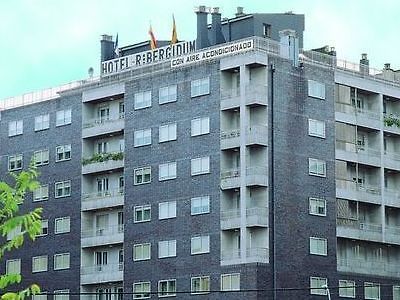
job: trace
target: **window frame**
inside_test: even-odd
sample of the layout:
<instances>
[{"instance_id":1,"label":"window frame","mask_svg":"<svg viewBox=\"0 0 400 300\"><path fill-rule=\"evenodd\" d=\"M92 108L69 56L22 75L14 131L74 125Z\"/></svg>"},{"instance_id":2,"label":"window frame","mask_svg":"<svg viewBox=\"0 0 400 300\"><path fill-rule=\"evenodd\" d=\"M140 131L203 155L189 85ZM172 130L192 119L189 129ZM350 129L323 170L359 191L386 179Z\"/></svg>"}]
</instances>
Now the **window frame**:
<instances>
[{"instance_id":1,"label":"window frame","mask_svg":"<svg viewBox=\"0 0 400 300\"><path fill-rule=\"evenodd\" d=\"M139 261L150 260L151 258L151 243L147 242L143 243L138 243L133 245L133 261ZM137 254L136 249L137 249L140 248L142 252L142 256L138 258L138 255L135 254ZM143 251L147 248L144 247L148 247L148 253L146 253ZM146 254L148 255L143 255Z\"/></svg>"},{"instance_id":2,"label":"window frame","mask_svg":"<svg viewBox=\"0 0 400 300\"><path fill-rule=\"evenodd\" d=\"M54 296L53 300L68 300L70 295L68 294L70 294L70 290L68 289L64 289L60 290L54 290Z\"/></svg>"},{"instance_id":3,"label":"window frame","mask_svg":"<svg viewBox=\"0 0 400 300\"><path fill-rule=\"evenodd\" d=\"M17 171L23 169L23 164L24 166L23 159L23 155L21 152L20 154L8 155L8 171ZM12 168L11 169L11 164L14 163L14 167Z\"/></svg>"},{"instance_id":4,"label":"window frame","mask_svg":"<svg viewBox=\"0 0 400 300\"><path fill-rule=\"evenodd\" d=\"M56 146L56 158L55 162L59 162L71 160L72 150L71 144L64 144L66 145L62 145ZM62 154L63 158L60 159L59 156L59 154ZM66 157L66 153L69 153L69 157ZM60 150L62 151L59 151Z\"/></svg>"},{"instance_id":5,"label":"window frame","mask_svg":"<svg viewBox=\"0 0 400 300\"><path fill-rule=\"evenodd\" d=\"M9 121L8 124L8 136L11 137L21 135L23 134L23 120L17 120L13 121Z\"/></svg>"},{"instance_id":6,"label":"window frame","mask_svg":"<svg viewBox=\"0 0 400 300\"><path fill-rule=\"evenodd\" d=\"M210 293L210 285L211 283L210 276L195 276L191 277L191 294L195 295L198 294L206 294ZM201 288L202 285L204 280L208 281L208 289L206 290L200 289L202 290L196 291L194 288L193 284L195 280L199 280L199 284Z\"/></svg>"},{"instance_id":7,"label":"window frame","mask_svg":"<svg viewBox=\"0 0 400 300\"><path fill-rule=\"evenodd\" d=\"M41 166L48 165L49 163L49 158L50 154L49 153L49 149L44 149L40 150L34 151L33 158L34 156L34 162L36 167ZM39 153L40 155L40 160L37 160L36 157ZM44 160L43 158L44 155ZM47 161L46 159L47 156Z\"/></svg>"},{"instance_id":8,"label":"window frame","mask_svg":"<svg viewBox=\"0 0 400 300\"><path fill-rule=\"evenodd\" d=\"M49 226L48 226L49 224L48 219L42 219L41 222L41 233L37 234L36 237L40 237L47 236L49 232Z\"/></svg>"},{"instance_id":9,"label":"window frame","mask_svg":"<svg viewBox=\"0 0 400 300\"><path fill-rule=\"evenodd\" d=\"M222 291L240 291L240 273L227 273L225 274L221 274L220 279L221 292ZM238 277L238 281L239 285L238 287L232 287L232 278L234 277ZM229 287L225 287L224 284L224 277L229 278Z\"/></svg>"},{"instance_id":10,"label":"window frame","mask_svg":"<svg viewBox=\"0 0 400 300\"><path fill-rule=\"evenodd\" d=\"M316 98L318 99L325 100L326 98L326 88L325 84L314 80L309 79L308 82L308 97Z\"/></svg>"},{"instance_id":11,"label":"window frame","mask_svg":"<svg viewBox=\"0 0 400 300\"><path fill-rule=\"evenodd\" d=\"M54 270L62 270L69 269L70 267L70 259L71 259L69 251L64 253L58 253L54 254L53 261ZM57 266L57 258L61 258L62 260L62 266ZM64 266L64 261L66 258L66 263L65 261L66 266Z\"/></svg>"},{"instance_id":12,"label":"window frame","mask_svg":"<svg viewBox=\"0 0 400 300\"><path fill-rule=\"evenodd\" d=\"M49 184L44 184L42 185L41 185L36 189L32 192L32 201L34 202L47 201L49 198ZM44 192L47 191L46 193ZM39 196L41 197L38 197Z\"/></svg>"},{"instance_id":13,"label":"window frame","mask_svg":"<svg viewBox=\"0 0 400 300\"><path fill-rule=\"evenodd\" d=\"M308 174L312 176L322 177L326 177L327 169L326 165L326 161L320 159L312 158L308 158ZM313 172L312 168L313 164L314 162L316 167L316 172ZM322 166L323 168L323 172L319 172L319 168Z\"/></svg>"},{"instance_id":14,"label":"window frame","mask_svg":"<svg viewBox=\"0 0 400 300\"><path fill-rule=\"evenodd\" d=\"M55 218L54 223L54 233L57 234L69 233L70 231L70 225L71 227L70 220L70 216L64 216L66 217L61 217ZM67 224L69 225L67 227L63 222L61 226L64 226L61 228L67 228L61 231L59 230L58 232L57 230L60 225L57 226L57 221L65 222L63 221L68 220Z\"/></svg>"},{"instance_id":15,"label":"window frame","mask_svg":"<svg viewBox=\"0 0 400 300\"><path fill-rule=\"evenodd\" d=\"M325 139L326 137L326 122L314 119L310 119L309 117L308 122L308 135L313 137L317 137ZM317 125L322 125L322 132L319 132L318 130L319 126ZM314 130L315 129L317 130Z\"/></svg>"},{"instance_id":16,"label":"window frame","mask_svg":"<svg viewBox=\"0 0 400 300\"><path fill-rule=\"evenodd\" d=\"M176 218L177 213L177 201L164 201L166 202L161 202L158 204L159 212L159 220L169 219L174 218ZM167 213L162 215L161 214L162 206L168 206L167 209ZM173 210L172 210L170 206L172 206ZM172 214L169 213L173 212L172 213ZM167 216L164 216L165 215Z\"/></svg>"},{"instance_id":17,"label":"window frame","mask_svg":"<svg viewBox=\"0 0 400 300\"><path fill-rule=\"evenodd\" d=\"M49 271L48 270L48 255L38 255L40 256L36 256L32 257L32 273L36 273ZM34 270L35 262L35 260L39 260L40 259L45 259L45 267L41 268L43 269L38 269Z\"/></svg>"},{"instance_id":18,"label":"window frame","mask_svg":"<svg viewBox=\"0 0 400 300\"><path fill-rule=\"evenodd\" d=\"M176 257L176 249L177 241L175 240L163 240L158 242L158 258L161 259L173 257ZM166 246L166 250L167 254L166 255L162 255L161 249L165 246Z\"/></svg>"},{"instance_id":19,"label":"window frame","mask_svg":"<svg viewBox=\"0 0 400 300\"><path fill-rule=\"evenodd\" d=\"M9 275L10 274L21 274L21 260L20 258L16 258L14 259L10 259L6 260L6 270L5 274ZM17 263L16 266L13 265L13 268L11 269L17 269L17 273L11 273L11 270L9 270L11 266L8 264L12 264L16 263Z\"/></svg>"},{"instance_id":20,"label":"window frame","mask_svg":"<svg viewBox=\"0 0 400 300\"><path fill-rule=\"evenodd\" d=\"M348 298L355 298L356 293L355 288L355 281L351 280L339 280L339 290L338 288L339 297ZM352 294L353 295L348 295L348 293L349 289ZM343 290L345 290L345 292L343 295ZM349 284L350 282L350 286ZM342 285L343 284L345 285Z\"/></svg>"},{"instance_id":21,"label":"window frame","mask_svg":"<svg viewBox=\"0 0 400 300\"><path fill-rule=\"evenodd\" d=\"M134 282L133 285L133 299L147 299L151 298L151 282L149 281L144 281L140 282ZM143 291L135 291L135 286L140 285L142 290ZM144 284L148 285L148 290L144 291L143 286ZM141 292L144 292L141 294L137 294ZM146 295L144 294L149 293Z\"/></svg>"},{"instance_id":22,"label":"window frame","mask_svg":"<svg viewBox=\"0 0 400 300\"><path fill-rule=\"evenodd\" d=\"M159 298L166 297L171 297L176 296L176 279L168 279L166 280L159 280L158 283L158 296ZM163 295L160 288L162 283L167 283L167 290L166 294ZM169 288L169 286L170 282L174 282L174 291L170 292L168 288Z\"/></svg>"},{"instance_id":23,"label":"window frame","mask_svg":"<svg viewBox=\"0 0 400 300\"><path fill-rule=\"evenodd\" d=\"M151 166L144 166L146 167L142 167L136 168L134 170L134 185L138 185L147 184L151 183ZM137 178L137 174L135 173L139 172L139 171L143 173L139 176L142 176L142 182L138 182ZM145 174L144 172L149 170L149 179L148 181L144 181L145 177L147 174L147 173Z\"/></svg>"},{"instance_id":24,"label":"window frame","mask_svg":"<svg viewBox=\"0 0 400 300\"><path fill-rule=\"evenodd\" d=\"M325 217L327 214L327 202L325 198L311 197L309 197L309 213L310 215L321 216ZM324 213L322 214L317 212L313 212L311 203L312 201L316 201L323 202L324 204ZM315 207L317 207L316 204ZM318 207L320 207L319 205Z\"/></svg>"},{"instance_id":25,"label":"window frame","mask_svg":"<svg viewBox=\"0 0 400 300\"><path fill-rule=\"evenodd\" d=\"M56 111L56 127L58 127L68 125L72 123L72 109L63 109L65 110L60 110ZM62 118L60 118L60 116L62 113Z\"/></svg>"},{"instance_id":26,"label":"window frame","mask_svg":"<svg viewBox=\"0 0 400 300\"><path fill-rule=\"evenodd\" d=\"M210 94L210 77L208 76L209 77L204 77L199 79L193 80L191 82L191 98L193 98L205 95Z\"/></svg>"},{"instance_id":27,"label":"window frame","mask_svg":"<svg viewBox=\"0 0 400 300\"><path fill-rule=\"evenodd\" d=\"M159 127L159 143L163 143L171 141L176 141L177 139L177 124L175 121L174 123L170 123L161 125ZM167 136L165 139L162 135L162 130L166 128L167 130Z\"/></svg>"},{"instance_id":28,"label":"window frame","mask_svg":"<svg viewBox=\"0 0 400 300\"><path fill-rule=\"evenodd\" d=\"M311 276L310 279L310 294L313 295L327 295L327 290L324 288L320 288L323 286L328 284L328 282L327 278L314 276ZM315 281L319 281L316 283L320 283L320 281L324 281L324 283L319 285L319 287L313 287L313 280Z\"/></svg>"},{"instance_id":29,"label":"window frame","mask_svg":"<svg viewBox=\"0 0 400 300\"><path fill-rule=\"evenodd\" d=\"M210 236L208 235L202 235L198 236L195 236L191 237L191 255L196 255L210 253ZM200 242L200 248L198 249L194 249L194 244L196 240L199 240Z\"/></svg>"},{"instance_id":30,"label":"window frame","mask_svg":"<svg viewBox=\"0 0 400 300\"><path fill-rule=\"evenodd\" d=\"M72 189L71 184L71 180L64 180L66 181L61 181L55 182L54 186L55 188L55 198L63 198L71 196L71 191ZM62 185L62 195L58 195L57 192L60 189L56 187L58 186L56 185ZM68 187L69 193L65 193L65 192Z\"/></svg>"},{"instance_id":31,"label":"window frame","mask_svg":"<svg viewBox=\"0 0 400 300\"><path fill-rule=\"evenodd\" d=\"M209 134L210 132L210 118L208 117L199 117L201 118L196 118L191 120L191 137L194 137ZM198 132L196 132L197 130L196 125L198 128ZM195 124L198 123L198 125Z\"/></svg>"},{"instance_id":32,"label":"window frame","mask_svg":"<svg viewBox=\"0 0 400 300\"><path fill-rule=\"evenodd\" d=\"M134 145L133 145L135 148L145 146L151 145L152 143L152 128L144 128L146 129L142 129L136 130L134 132ZM139 135L142 135L140 138Z\"/></svg>"},{"instance_id":33,"label":"window frame","mask_svg":"<svg viewBox=\"0 0 400 300\"><path fill-rule=\"evenodd\" d=\"M174 162L169 162L161 164L159 164L159 181L165 181L175 179L177 178L177 163L176 161ZM166 168L167 168L167 173L169 173L165 176L161 176L164 171L161 169Z\"/></svg>"},{"instance_id":34,"label":"window frame","mask_svg":"<svg viewBox=\"0 0 400 300\"><path fill-rule=\"evenodd\" d=\"M204 196L194 197L191 198L191 216L204 214L210 213L210 196L208 195ZM200 208L200 211L196 212L194 209L194 202L196 201L200 201L201 205L196 207ZM202 203L205 199L207 203L207 210L202 209L206 206Z\"/></svg>"},{"instance_id":35,"label":"window frame","mask_svg":"<svg viewBox=\"0 0 400 300\"><path fill-rule=\"evenodd\" d=\"M379 300L381 299L380 284L378 283L368 282L364 282L364 299L369 300ZM367 289L371 289L373 288L377 288L378 293L378 297L367 296Z\"/></svg>"},{"instance_id":36,"label":"window frame","mask_svg":"<svg viewBox=\"0 0 400 300\"><path fill-rule=\"evenodd\" d=\"M191 159L191 176L195 176L199 175L208 174L210 173L211 166L210 165L210 156L205 156L203 157L199 157ZM197 170L194 170L194 164L198 162L199 161L200 163L200 168L197 172ZM203 167L204 159L207 163L207 168L203 169Z\"/></svg>"},{"instance_id":37,"label":"window frame","mask_svg":"<svg viewBox=\"0 0 400 300\"><path fill-rule=\"evenodd\" d=\"M309 238L309 253L313 255L326 256L327 256L328 248L328 244L327 246L328 241L326 238L314 237L316 236L312 236L310 237ZM314 244L319 242L323 242L324 244L324 246L321 252L319 252L319 244Z\"/></svg>"},{"instance_id":38,"label":"window frame","mask_svg":"<svg viewBox=\"0 0 400 300\"><path fill-rule=\"evenodd\" d=\"M135 206L134 209L134 223L138 223L149 222L151 221L151 205L149 204L145 205ZM136 212L142 212L142 216L146 215L144 213L147 209L149 212L149 218L147 219L142 218L142 220L138 220Z\"/></svg>"},{"instance_id":39,"label":"window frame","mask_svg":"<svg viewBox=\"0 0 400 300\"><path fill-rule=\"evenodd\" d=\"M152 94L151 90L145 90L147 91L138 92L134 94L134 110L137 110L147 108L152 106ZM138 101L140 96L143 99L140 101ZM150 98L148 99L144 98L146 97Z\"/></svg>"},{"instance_id":40,"label":"window frame","mask_svg":"<svg viewBox=\"0 0 400 300\"><path fill-rule=\"evenodd\" d=\"M161 87L160 86L158 95L159 99L159 104L161 105L169 103L176 102L177 100L177 84L172 84L174 85L170 85L163 87ZM161 96L162 91L163 91L166 90L167 92L166 96ZM173 92L171 93L170 89L171 90L172 88ZM165 100L160 100L165 98L167 99ZM173 96L175 97L170 97Z\"/></svg>"},{"instance_id":41,"label":"window frame","mask_svg":"<svg viewBox=\"0 0 400 300\"><path fill-rule=\"evenodd\" d=\"M49 129L50 121L50 115L48 114L42 114L44 115L39 115L35 117L34 122L34 131L36 132L44 130Z\"/></svg>"}]
</instances>

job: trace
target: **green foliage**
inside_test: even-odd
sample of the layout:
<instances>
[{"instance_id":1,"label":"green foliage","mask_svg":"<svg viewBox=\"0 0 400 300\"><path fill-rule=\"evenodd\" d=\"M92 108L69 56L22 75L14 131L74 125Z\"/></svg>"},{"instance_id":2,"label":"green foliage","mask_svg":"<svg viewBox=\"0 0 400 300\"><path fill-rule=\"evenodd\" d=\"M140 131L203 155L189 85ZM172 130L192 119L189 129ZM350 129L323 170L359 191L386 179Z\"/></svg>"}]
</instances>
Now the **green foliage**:
<instances>
[{"instance_id":1,"label":"green foliage","mask_svg":"<svg viewBox=\"0 0 400 300\"><path fill-rule=\"evenodd\" d=\"M91 158L85 159L82 160L82 165L86 165L88 164L100 162L104 162L110 160L118 161L119 160L123 160L124 156L124 153L122 152L117 152L113 153L100 153L94 154Z\"/></svg>"},{"instance_id":2,"label":"green foliage","mask_svg":"<svg viewBox=\"0 0 400 300\"><path fill-rule=\"evenodd\" d=\"M400 128L400 119L396 117L392 116L394 115L388 115L390 116L385 116L384 119L384 125L390 127L394 125L399 128Z\"/></svg>"},{"instance_id":3,"label":"green foliage","mask_svg":"<svg viewBox=\"0 0 400 300\"><path fill-rule=\"evenodd\" d=\"M4 182L0 182L0 235L6 240L6 235L20 228L20 232L10 240L0 244L0 261L5 253L21 247L24 241L24 236L27 235L31 240L35 240L36 236L41 233L41 208L37 208L30 212L24 214L20 214L19 209L19 204L22 204L26 193L34 191L40 185L36 180L38 175L35 168L32 164L28 170L10 174L15 182L13 187ZM40 288L34 284L19 292L11 292L6 290L12 285L20 283L22 279L21 274L0 274L0 300L19 300L34 294L40 293Z\"/></svg>"}]
</instances>

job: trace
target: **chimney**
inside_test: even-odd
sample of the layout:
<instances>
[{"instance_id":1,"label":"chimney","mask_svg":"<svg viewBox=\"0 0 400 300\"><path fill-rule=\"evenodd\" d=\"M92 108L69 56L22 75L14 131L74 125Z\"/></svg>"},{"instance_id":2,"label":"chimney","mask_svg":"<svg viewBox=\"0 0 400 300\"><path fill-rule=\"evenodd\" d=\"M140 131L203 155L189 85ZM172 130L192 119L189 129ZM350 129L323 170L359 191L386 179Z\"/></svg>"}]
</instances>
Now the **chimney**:
<instances>
[{"instance_id":1,"label":"chimney","mask_svg":"<svg viewBox=\"0 0 400 300\"><path fill-rule=\"evenodd\" d=\"M368 75L369 73L369 61L367 57L367 53L363 53L361 54L360 65L360 73Z\"/></svg>"},{"instance_id":2,"label":"chimney","mask_svg":"<svg viewBox=\"0 0 400 300\"><path fill-rule=\"evenodd\" d=\"M196 45L196 49L200 49L205 48L209 46L208 33L207 18L208 14L205 6L198 6L195 11L197 15L197 34Z\"/></svg>"},{"instance_id":3,"label":"chimney","mask_svg":"<svg viewBox=\"0 0 400 300\"><path fill-rule=\"evenodd\" d=\"M242 7L238 6L237 9L237 11L235 15L237 17L243 16L245 15L244 12L244 7Z\"/></svg>"},{"instance_id":4,"label":"chimney","mask_svg":"<svg viewBox=\"0 0 400 300\"><path fill-rule=\"evenodd\" d=\"M298 67L299 65L299 42L297 37L295 31L290 29L286 29L286 30L279 31L280 41L280 55L283 57L291 60L293 66Z\"/></svg>"},{"instance_id":5,"label":"chimney","mask_svg":"<svg viewBox=\"0 0 400 300\"><path fill-rule=\"evenodd\" d=\"M211 42L210 40L211 45L215 45L217 44L224 43L225 39L222 32L221 21L221 14L219 13L219 9L220 8L216 7L212 9L212 14L211 12L212 18L212 22L211 33L210 38L211 36Z\"/></svg>"},{"instance_id":6,"label":"chimney","mask_svg":"<svg viewBox=\"0 0 400 300\"><path fill-rule=\"evenodd\" d=\"M114 58L114 43L111 35L107 35L105 34L101 36L101 62L109 60Z\"/></svg>"},{"instance_id":7,"label":"chimney","mask_svg":"<svg viewBox=\"0 0 400 300\"><path fill-rule=\"evenodd\" d=\"M390 70L391 69L390 64L391 63L385 63L384 66L384 70Z\"/></svg>"}]
</instances>

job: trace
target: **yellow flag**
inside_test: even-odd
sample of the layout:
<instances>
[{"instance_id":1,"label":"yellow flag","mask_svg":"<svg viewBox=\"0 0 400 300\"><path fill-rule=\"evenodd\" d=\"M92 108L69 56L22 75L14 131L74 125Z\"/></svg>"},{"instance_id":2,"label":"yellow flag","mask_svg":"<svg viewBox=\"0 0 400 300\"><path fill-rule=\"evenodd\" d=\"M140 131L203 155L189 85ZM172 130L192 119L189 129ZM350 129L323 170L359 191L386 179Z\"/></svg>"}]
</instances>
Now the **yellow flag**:
<instances>
[{"instance_id":1,"label":"yellow flag","mask_svg":"<svg viewBox=\"0 0 400 300\"><path fill-rule=\"evenodd\" d=\"M176 28L175 19L173 14L173 26L172 33L171 44L174 44L178 42L178 40Z\"/></svg>"},{"instance_id":2,"label":"yellow flag","mask_svg":"<svg viewBox=\"0 0 400 300\"><path fill-rule=\"evenodd\" d=\"M151 26L150 24L149 32L148 32L150 36L151 40L150 38L150 46L152 50L156 49L157 47L157 42Z\"/></svg>"}]
</instances>

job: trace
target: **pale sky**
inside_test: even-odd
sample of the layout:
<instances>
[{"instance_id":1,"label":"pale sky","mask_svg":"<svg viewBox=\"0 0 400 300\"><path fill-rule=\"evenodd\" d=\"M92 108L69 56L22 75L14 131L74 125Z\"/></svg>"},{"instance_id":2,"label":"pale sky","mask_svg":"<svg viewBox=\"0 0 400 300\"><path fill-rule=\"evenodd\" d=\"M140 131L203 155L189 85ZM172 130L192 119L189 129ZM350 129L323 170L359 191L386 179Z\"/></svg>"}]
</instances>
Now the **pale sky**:
<instances>
[{"instance_id":1,"label":"pale sky","mask_svg":"<svg viewBox=\"0 0 400 300\"><path fill-rule=\"evenodd\" d=\"M155 0L149 1L125 0L0 0L0 99L46 88L86 78L88 67L94 67L96 76L99 72L100 42L101 34L119 35L119 46L125 46L149 39L148 30L150 21L157 39L171 39L172 13L176 20L179 40L192 40L196 38L196 17L193 11L194 7L200 5L219 7L223 17L233 17L237 6L244 6L244 13L282 13L288 11L305 15L304 49L309 49L329 45L335 47L339 58L358 62L362 53L367 53L371 66L381 69L384 63L391 63L392 68L400 70L400 40L398 31L400 27L400 1L396 0L218 0Z\"/></svg>"}]
</instances>

